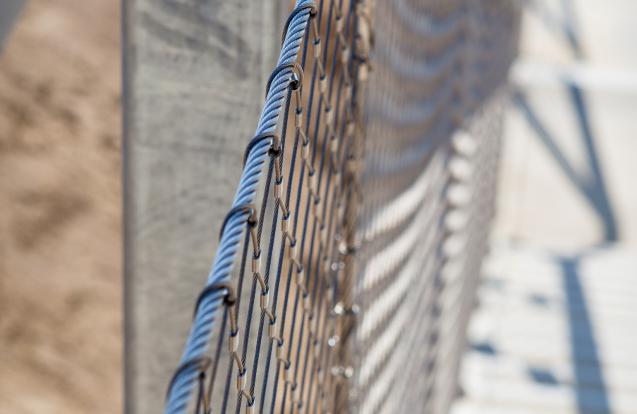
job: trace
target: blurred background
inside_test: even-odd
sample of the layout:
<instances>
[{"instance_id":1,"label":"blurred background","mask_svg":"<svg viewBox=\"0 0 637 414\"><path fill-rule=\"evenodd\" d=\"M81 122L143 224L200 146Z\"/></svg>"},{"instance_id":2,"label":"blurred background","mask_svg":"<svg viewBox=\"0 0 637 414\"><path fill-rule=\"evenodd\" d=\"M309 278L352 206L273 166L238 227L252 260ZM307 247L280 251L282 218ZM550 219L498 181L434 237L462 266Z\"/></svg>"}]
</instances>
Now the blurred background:
<instances>
[{"instance_id":1,"label":"blurred background","mask_svg":"<svg viewBox=\"0 0 637 414\"><path fill-rule=\"evenodd\" d=\"M482 284L478 293L479 303L469 326L469 350L465 355L461 378L463 396L455 408L455 413L637 413L637 337L631 328L637 326L637 188L635 184L637 177L637 59L636 30L637 2L629 0L538 0L525 2L519 57L511 72L512 99L507 110L500 176L498 209L491 251L483 270Z\"/></svg>"},{"instance_id":2,"label":"blurred background","mask_svg":"<svg viewBox=\"0 0 637 414\"><path fill-rule=\"evenodd\" d=\"M520 58L511 73L512 99L507 109L507 122L500 181L499 213L478 306L469 331L470 346L462 373L463 397L455 409L459 412L554 413L637 413L637 337L631 328L636 327L637 225L637 54L634 0L526 0ZM5 40L0 57L0 337L0 412L25 413L117 412L122 408L121 349L122 341L120 91L119 3L106 1L29 0Z\"/></svg>"},{"instance_id":3,"label":"blurred background","mask_svg":"<svg viewBox=\"0 0 637 414\"><path fill-rule=\"evenodd\" d=\"M10 35L5 39L0 63L0 413L111 413L120 411L122 404L121 358L122 336L120 142L121 138L120 103L119 1L32 0L27 2Z\"/></svg>"}]
</instances>

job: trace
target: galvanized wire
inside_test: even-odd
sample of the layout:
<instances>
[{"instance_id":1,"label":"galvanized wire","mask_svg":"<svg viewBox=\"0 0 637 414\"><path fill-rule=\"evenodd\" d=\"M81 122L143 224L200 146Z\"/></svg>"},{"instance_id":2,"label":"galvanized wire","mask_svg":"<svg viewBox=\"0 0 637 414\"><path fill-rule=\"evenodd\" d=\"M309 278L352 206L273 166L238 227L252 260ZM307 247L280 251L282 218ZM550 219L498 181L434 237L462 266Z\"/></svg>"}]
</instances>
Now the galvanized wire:
<instances>
[{"instance_id":1,"label":"galvanized wire","mask_svg":"<svg viewBox=\"0 0 637 414\"><path fill-rule=\"evenodd\" d=\"M508 0L388 0L380 3L367 0L297 1L285 25L281 55L266 88L266 100L254 138L247 144L245 165L234 201L222 228L220 244L206 286L196 301L194 322L180 363L168 387L165 413L202 412L400 412L414 410L443 414L456 392L455 372L493 210L500 123L499 106L509 64L515 53L519 10Z\"/></svg>"}]
</instances>

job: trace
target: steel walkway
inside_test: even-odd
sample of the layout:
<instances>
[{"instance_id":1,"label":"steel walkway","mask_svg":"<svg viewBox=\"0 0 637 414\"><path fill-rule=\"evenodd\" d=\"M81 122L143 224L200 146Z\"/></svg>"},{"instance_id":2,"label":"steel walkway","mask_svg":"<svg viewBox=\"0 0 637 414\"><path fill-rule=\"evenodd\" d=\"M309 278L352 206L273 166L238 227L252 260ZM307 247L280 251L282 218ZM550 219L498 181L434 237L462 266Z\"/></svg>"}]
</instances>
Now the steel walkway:
<instances>
[{"instance_id":1,"label":"steel walkway","mask_svg":"<svg viewBox=\"0 0 637 414\"><path fill-rule=\"evenodd\" d=\"M466 396L455 408L454 414L483 413L636 413L637 409L637 295L637 250L616 246L598 248L571 254L563 254L519 246L497 246L485 270L485 276L479 293L480 305L471 322L469 330L470 349L465 356L461 380Z\"/></svg>"}]
</instances>

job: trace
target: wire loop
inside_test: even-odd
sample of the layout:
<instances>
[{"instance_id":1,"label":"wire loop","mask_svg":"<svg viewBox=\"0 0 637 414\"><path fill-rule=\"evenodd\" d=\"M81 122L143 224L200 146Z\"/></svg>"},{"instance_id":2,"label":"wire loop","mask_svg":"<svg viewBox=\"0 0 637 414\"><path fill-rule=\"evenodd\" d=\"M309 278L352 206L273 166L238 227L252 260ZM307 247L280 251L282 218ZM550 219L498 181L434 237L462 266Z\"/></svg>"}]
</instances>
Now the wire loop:
<instances>
[{"instance_id":1,"label":"wire loop","mask_svg":"<svg viewBox=\"0 0 637 414\"><path fill-rule=\"evenodd\" d=\"M282 44L284 43L291 23L294 18L303 11L309 9L309 15L311 19L315 18L318 12L318 8L316 2L310 2L296 8L292 11L285 22L284 27L282 34Z\"/></svg>"},{"instance_id":2,"label":"wire loop","mask_svg":"<svg viewBox=\"0 0 637 414\"><path fill-rule=\"evenodd\" d=\"M166 395L167 399L170 395L173 387L179 377L185 372L191 369L197 369L195 370L201 374L205 374L206 370L209 368L212 362L211 358L206 356L201 357L197 357L189 359L181 363L174 373L169 384Z\"/></svg>"},{"instance_id":3,"label":"wire loop","mask_svg":"<svg viewBox=\"0 0 637 414\"><path fill-rule=\"evenodd\" d=\"M267 82L266 87L266 96L268 95L271 87L272 83L278 74L287 69L290 69L292 72L289 85L293 90L297 90L301 88L303 83L303 70L298 62L291 62L289 63L283 63L277 66L272 72Z\"/></svg>"},{"instance_id":4,"label":"wire loop","mask_svg":"<svg viewBox=\"0 0 637 414\"><path fill-rule=\"evenodd\" d=\"M246 148L244 155L244 167L247 162L247 160L252 150L259 142L270 139L271 141L271 145L269 151L270 156L276 158L281 154L281 148L280 139L279 135L274 132L266 132L264 133L258 134L251 139Z\"/></svg>"},{"instance_id":5,"label":"wire loop","mask_svg":"<svg viewBox=\"0 0 637 414\"><path fill-rule=\"evenodd\" d=\"M243 204L234 207L228 212L222 224L219 238L221 239L225 231L225 228L231 218L237 214L242 213L247 213L248 217L246 222L248 226L252 227L256 226L257 222L256 209L253 204Z\"/></svg>"},{"instance_id":6,"label":"wire loop","mask_svg":"<svg viewBox=\"0 0 637 414\"><path fill-rule=\"evenodd\" d=\"M202 302L206 297L215 292L222 290L226 291L224 298L224 304L228 306L233 306L236 301L233 288L229 283L216 283L207 286L201 291L197 299L196 304L194 309L194 313L193 317L196 317L197 313Z\"/></svg>"}]
</instances>

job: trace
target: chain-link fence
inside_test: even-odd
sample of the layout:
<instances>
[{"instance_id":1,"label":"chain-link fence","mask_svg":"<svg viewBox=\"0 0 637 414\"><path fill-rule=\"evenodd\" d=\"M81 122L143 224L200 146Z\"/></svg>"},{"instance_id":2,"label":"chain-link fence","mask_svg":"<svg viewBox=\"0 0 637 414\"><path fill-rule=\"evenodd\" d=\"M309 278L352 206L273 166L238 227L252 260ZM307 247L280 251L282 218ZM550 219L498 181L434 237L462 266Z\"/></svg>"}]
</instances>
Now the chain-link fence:
<instances>
[{"instance_id":1,"label":"chain-link fence","mask_svg":"<svg viewBox=\"0 0 637 414\"><path fill-rule=\"evenodd\" d=\"M445 412L457 391L456 370L493 211L502 104L508 67L515 53L519 9L512 1L340 0L315 2L298 0L285 23L281 55L266 87L266 101L255 135L247 146L243 171L234 202L221 229L220 243L210 276L195 305L194 320L184 354L168 388L166 412L370 412Z\"/></svg>"}]
</instances>

